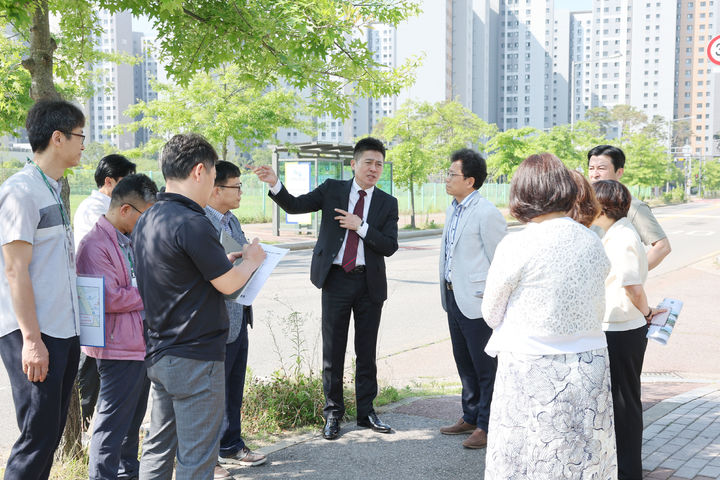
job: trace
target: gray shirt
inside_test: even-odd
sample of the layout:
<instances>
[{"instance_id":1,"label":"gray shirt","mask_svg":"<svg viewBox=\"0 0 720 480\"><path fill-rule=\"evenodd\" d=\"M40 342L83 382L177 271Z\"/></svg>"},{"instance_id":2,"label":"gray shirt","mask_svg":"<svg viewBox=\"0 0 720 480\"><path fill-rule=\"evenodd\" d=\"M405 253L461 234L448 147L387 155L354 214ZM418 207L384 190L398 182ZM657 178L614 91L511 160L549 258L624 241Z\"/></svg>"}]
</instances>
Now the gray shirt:
<instances>
[{"instance_id":1,"label":"gray shirt","mask_svg":"<svg viewBox=\"0 0 720 480\"><path fill-rule=\"evenodd\" d=\"M79 318L73 238L68 215L61 206L60 193L61 186L57 181L42 174L38 167L31 163L3 183L0 187L0 244L5 245L18 240L32 244L32 258L28 268L35 298L36 313L41 333L56 338L68 338L79 335ZM0 275L0 337L19 329L18 321L12 303L7 277L4 273ZM0 254L0 271L4 272L5 265L4 257Z\"/></svg>"},{"instance_id":2,"label":"gray shirt","mask_svg":"<svg viewBox=\"0 0 720 480\"><path fill-rule=\"evenodd\" d=\"M649 246L667 237L665 233L647 204L633 197L631 203L627 216L640 237L642 243Z\"/></svg>"}]
</instances>

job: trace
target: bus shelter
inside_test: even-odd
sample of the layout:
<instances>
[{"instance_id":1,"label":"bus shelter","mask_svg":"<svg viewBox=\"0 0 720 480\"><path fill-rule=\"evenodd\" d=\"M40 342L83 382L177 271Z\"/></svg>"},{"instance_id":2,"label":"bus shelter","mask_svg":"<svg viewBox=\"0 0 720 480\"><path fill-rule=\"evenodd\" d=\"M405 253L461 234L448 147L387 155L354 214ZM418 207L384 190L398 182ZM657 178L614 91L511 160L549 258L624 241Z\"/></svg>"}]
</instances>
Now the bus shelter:
<instances>
[{"instance_id":1,"label":"bus shelter","mask_svg":"<svg viewBox=\"0 0 720 480\"><path fill-rule=\"evenodd\" d=\"M272 157L272 167L290 193L297 196L309 192L328 179L346 180L352 178L353 174L351 167L354 145L334 143L311 142L307 143L279 146L271 145ZM321 213L317 212L293 215L285 213L273 201L272 208L272 220L273 234L279 236L283 231L317 236ZM382 175L378 183L378 187L392 195L392 162L385 162Z\"/></svg>"}]
</instances>

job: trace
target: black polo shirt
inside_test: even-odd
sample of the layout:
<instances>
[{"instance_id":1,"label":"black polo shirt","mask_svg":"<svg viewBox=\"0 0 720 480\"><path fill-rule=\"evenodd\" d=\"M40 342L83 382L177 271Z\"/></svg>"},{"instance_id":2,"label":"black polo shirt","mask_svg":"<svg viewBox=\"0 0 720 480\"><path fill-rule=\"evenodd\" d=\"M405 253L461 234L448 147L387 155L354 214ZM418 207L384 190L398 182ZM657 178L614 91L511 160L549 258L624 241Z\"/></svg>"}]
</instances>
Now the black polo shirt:
<instances>
[{"instance_id":1,"label":"black polo shirt","mask_svg":"<svg viewBox=\"0 0 720 480\"><path fill-rule=\"evenodd\" d=\"M146 361L151 365L165 355L211 361L223 361L228 330L228 317L222 294L209 282L227 272L233 267L219 241L214 227L199 204L180 194L160 193L156 204L142 215L133 231L133 238L138 286L144 303L146 335Z\"/></svg>"}]
</instances>

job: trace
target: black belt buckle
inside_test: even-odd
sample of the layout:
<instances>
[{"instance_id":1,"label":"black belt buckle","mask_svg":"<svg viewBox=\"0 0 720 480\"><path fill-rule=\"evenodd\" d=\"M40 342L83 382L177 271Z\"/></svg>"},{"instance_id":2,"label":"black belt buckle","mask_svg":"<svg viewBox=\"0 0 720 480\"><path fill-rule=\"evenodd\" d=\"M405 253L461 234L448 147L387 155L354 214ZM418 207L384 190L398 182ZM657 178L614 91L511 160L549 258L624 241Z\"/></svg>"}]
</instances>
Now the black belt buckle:
<instances>
[{"instance_id":1,"label":"black belt buckle","mask_svg":"<svg viewBox=\"0 0 720 480\"><path fill-rule=\"evenodd\" d=\"M351 270L346 272L341 265L334 264L333 263L332 268L341 270L345 273L350 274L358 274L365 273L366 269L366 265L360 265L356 266L352 269Z\"/></svg>"}]
</instances>

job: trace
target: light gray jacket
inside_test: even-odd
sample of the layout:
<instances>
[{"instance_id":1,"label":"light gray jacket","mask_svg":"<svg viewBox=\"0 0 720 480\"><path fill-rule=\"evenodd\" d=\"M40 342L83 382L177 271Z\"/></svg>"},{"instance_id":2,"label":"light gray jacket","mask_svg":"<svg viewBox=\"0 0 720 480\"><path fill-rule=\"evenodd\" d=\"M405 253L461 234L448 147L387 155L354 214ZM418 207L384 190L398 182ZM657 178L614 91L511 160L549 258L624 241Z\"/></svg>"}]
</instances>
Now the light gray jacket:
<instances>
[{"instance_id":1,"label":"light gray jacket","mask_svg":"<svg viewBox=\"0 0 720 480\"><path fill-rule=\"evenodd\" d=\"M496 247L505 235L507 230L507 223L498 209L478 192L470 201L463 211L458 224L454 242L452 246L451 279L456 303L464 316L473 319L482 317L482 301L488 272ZM439 259L439 273L442 307L447 310L445 297L446 289L445 271L447 234L452 222L455 206L450 204L446 212L446 220L442 238Z\"/></svg>"}]
</instances>

